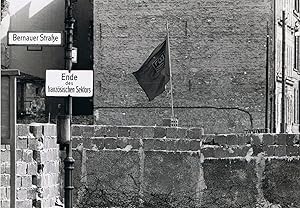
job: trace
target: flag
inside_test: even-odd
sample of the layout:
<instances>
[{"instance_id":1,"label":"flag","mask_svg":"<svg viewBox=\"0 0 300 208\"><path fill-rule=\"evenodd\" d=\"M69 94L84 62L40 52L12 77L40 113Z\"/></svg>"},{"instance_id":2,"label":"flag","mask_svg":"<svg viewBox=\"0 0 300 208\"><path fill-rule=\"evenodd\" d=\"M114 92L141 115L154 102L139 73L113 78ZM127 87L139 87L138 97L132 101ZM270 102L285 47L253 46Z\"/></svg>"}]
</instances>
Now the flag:
<instances>
[{"instance_id":1,"label":"flag","mask_svg":"<svg viewBox=\"0 0 300 208\"><path fill-rule=\"evenodd\" d=\"M158 46L157 46L138 71L134 72L133 74L144 91L149 99L149 101L153 100L157 96L161 94L165 89L165 85L169 82L170 78L169 58L168 41L168 37L166 37L165 41Z\"/></svg>"}]
</instances>

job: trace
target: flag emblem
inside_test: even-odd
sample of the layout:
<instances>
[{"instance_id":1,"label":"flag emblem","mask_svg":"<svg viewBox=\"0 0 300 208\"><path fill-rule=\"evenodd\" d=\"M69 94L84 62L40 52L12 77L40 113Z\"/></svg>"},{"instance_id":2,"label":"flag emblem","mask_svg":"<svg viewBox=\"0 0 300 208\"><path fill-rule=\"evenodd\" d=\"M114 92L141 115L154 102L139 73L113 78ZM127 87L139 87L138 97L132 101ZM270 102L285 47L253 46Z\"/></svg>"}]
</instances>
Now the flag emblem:
<instances>
[{"instance_id":1,"label":"flag emblem","mask_svg":"<svg viewBox=\"0 0 300 208\"><path fill-rule=\"evenodd\" d=\"M162 53L158 58L154 57L155 58L156 58L154 62L152 64L154 68L156 71L157 72L158 72L162 69L163 69L165 62L165 55Z\"/></svg>"}]
</instances>

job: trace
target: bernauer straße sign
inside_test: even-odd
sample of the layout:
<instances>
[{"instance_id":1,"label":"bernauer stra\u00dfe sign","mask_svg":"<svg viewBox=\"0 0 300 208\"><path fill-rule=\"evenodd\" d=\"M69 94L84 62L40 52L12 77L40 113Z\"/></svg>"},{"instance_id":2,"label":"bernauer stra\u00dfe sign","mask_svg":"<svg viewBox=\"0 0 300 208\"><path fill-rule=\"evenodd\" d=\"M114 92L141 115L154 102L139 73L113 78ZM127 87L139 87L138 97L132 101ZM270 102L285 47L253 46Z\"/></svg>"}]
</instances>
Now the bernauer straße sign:
<instances>
[{"instance_id":1,"label":"bernauer stra\u00dfe sign","mask_svg":"<svg viewBox=\"0 0 300 208\"><path fill-rule=\"evenodd\" d=\"M8 38L8 45L13 46L18 46L22 45L26 46L31 45L38 45L43 46L41 45L50 46L61 46L63 42L62 39L62 32L34 32L16 31L9 31L7 36Z\"/></svg>"}]
</instances>

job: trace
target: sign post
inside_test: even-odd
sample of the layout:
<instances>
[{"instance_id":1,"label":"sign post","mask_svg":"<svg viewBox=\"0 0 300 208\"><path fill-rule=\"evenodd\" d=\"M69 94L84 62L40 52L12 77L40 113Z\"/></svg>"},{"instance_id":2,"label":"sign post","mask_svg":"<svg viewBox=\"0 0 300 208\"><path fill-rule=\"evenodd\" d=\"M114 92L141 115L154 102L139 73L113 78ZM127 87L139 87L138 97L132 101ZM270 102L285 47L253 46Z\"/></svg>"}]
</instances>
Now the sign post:
<instances>
[{"instance_id":1,"label":"sign post","mask_svg":"<svg viewBox=\"0 0 300 208\"><path fill-rule=\"evenodd\" d=\"M64 202L65 208L72 208L73 206L73 188L74 190L73 181L73 177L72 172L74 168L74 165L73 167L75 161L72 156L72 133L71 129L72 121L72 98L70 94L68 97L68 105L67 113L69 114L70 120L69 136L70 138L69 143L65 144L66 150L66 157L64 161L65 177L65 181L64 186L65 192L64 194L65 198ZM66 39L65 54L65 69L69 71L69 73L71 73L72 65L72 58L73 36L73 32L75 20L72 16L72 7L71 0L65 0L66 15L65 20Z\"/></svg>"}]
</instances>

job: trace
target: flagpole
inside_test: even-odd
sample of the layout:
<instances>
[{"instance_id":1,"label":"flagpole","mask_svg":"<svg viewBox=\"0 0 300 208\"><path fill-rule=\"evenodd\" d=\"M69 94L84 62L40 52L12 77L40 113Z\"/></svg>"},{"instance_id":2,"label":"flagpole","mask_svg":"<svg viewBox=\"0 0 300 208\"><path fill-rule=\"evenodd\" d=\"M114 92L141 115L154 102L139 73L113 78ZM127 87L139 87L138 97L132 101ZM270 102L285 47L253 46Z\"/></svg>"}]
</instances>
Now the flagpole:
<instances>
[{"instance_id":1,"label":"flagpole","mask_svg":"<svg viewBox=\"0 0 300 208\"><path fill-rule=\"evenodd\" d=\"M267 130L269 126L268 127L269 117L269 85L269 41L270 43L269 26L267 21L267 29L266 46L266 78L266 89L265 108L265 129Z\"/></svg>"},{"instance_id":2,"label":"flagpole","mask_svg":"<svg viewBox=\"0 0 300 208\"><path fill-rule=\"evenodd\" d=\"M172 119L175 118L174 113L174 108L173 93L172 75L171 62L170 50L169 39L169 35L168 20L166 24L167 36L167 46L168 54L167 52L168 57L168 61L170 73L170 80L171 96L171 109L172 117L171 117Z\"/></svg>"}]
</instances>

